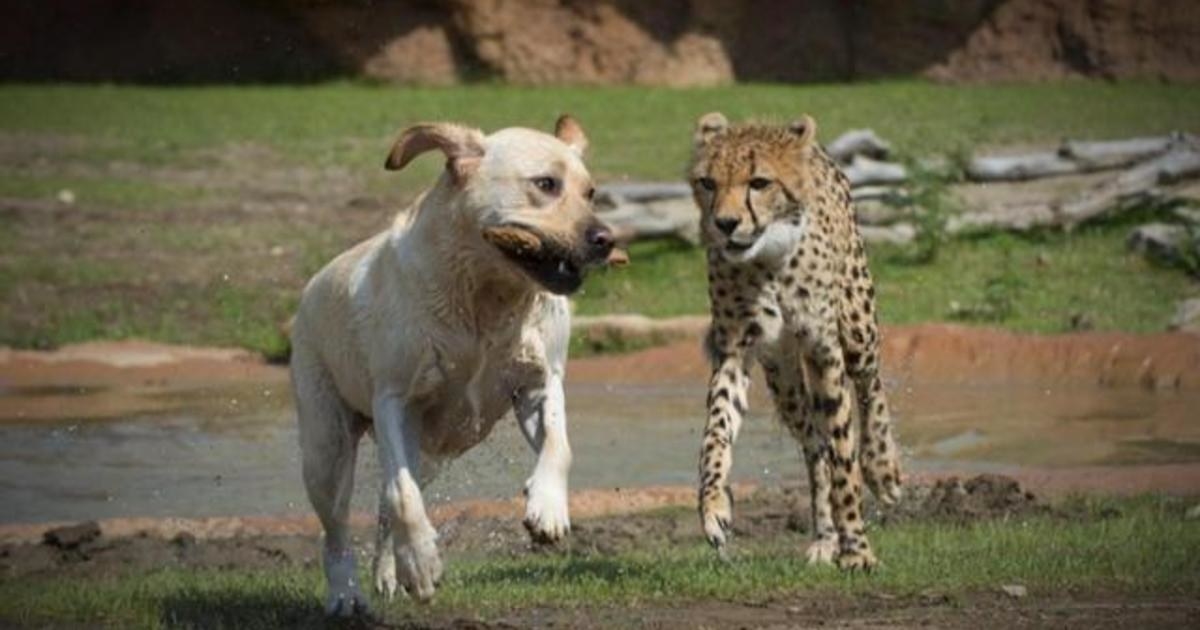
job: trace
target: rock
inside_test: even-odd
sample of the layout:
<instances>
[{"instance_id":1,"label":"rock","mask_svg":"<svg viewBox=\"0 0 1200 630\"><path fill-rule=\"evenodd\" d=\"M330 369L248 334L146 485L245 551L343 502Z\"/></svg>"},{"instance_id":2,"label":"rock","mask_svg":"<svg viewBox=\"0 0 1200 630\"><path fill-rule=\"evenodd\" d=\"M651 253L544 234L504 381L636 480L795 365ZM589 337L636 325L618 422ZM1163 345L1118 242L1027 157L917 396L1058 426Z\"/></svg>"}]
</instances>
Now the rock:
<instances>
[{"instance_id":1,"label":"rock","mask_svg":"<svg viewBox=\"0 0 1200 630\"><path fill-rule=\"evenodd\" d=\"M1130 250L1151 258L1167 261L1173 261L1179 259L1187 237L1187 231L1183 226L1161 223L1152 223L1140 226L1134 229L1127 238L1126 244Z\"/></svg>"},{"instance_id":2,"label":"rock","mask_svg":"<svg viewBox=\"0 0 1200 630\"><path fill-rule=\"evenodd\" d=\"M1196 332L1200 333L1200 298L1191 298L1178 303L1176 312L1168 325L1168 329L1187 332Z\"/></svg>"},{"instance_id":3,"label":"rock","mask_svg":"<svg viewBox=\"0 0 1200 630\"><path fill-rule=\"evenodd\" d=\"M1022 585L1003 585L999 588L1002 592L1012 598L1017 599L1023 598L1027 596L1027 588Z\"/></svg>"},{"instance_id":4,"label":"rock","mask_svg":"<svg viewBox=\"0 0 1200 630\"><path fill-rule=\"evenodd\" d=\"M1187 510L1185 514L1185 520L1200 520L1200 503Z\"/></svg>"},{"instance_id":5,"label":"rock","mask_svg":"<svg viewBox=\"0 0 1200 630\"><path fill-rule=\"evenodd\" d=\"M74 525L55 528L47 530L43 535L43 543L62 550L73 550L100 537L102 531L96 521L88 521Z\"/></svg>"},{"instance_id":6,"label":"rock","mask_svg":"<svg viewBox=\"0 0 1200 630\"><path fill-rule=\"evenodd\" d=\"M1084 76L1109 79L1145 77L1163 81L1197 81L1200 76L1200 18L1193 0L1161 0L1154 2L1134 0L1009 0L989 6L989 16L978 22L966 41L925 74L935 79L955 82L1042 81Z\"/></svg>"}]
</instances>

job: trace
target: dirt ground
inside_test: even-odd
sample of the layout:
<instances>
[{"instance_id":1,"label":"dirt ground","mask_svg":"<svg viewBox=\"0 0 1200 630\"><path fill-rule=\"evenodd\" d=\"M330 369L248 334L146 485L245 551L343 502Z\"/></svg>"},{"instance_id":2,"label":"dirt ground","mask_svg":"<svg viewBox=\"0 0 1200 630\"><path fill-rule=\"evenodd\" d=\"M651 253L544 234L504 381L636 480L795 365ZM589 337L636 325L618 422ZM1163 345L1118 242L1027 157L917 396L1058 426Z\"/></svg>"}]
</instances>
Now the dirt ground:
<instances>
[{"instance_id":1,"label":"dirt ground","mask_svg":"<svg viewBox=\"0 0 1200 630\"><path fill-rule=\"evenodd\" d=\"M660 628L789 627L1024 627L1107 628L1182 627L1200 622L1200 600L1146 597L1100 593L1064 593L1059 596L1016 599L999 592L980 592L953 596L931 591L905 598L880 593L856 598L795 595L758 601L713 601L593 609L535 608L518 611L486 623L446 614L394 626L365 622L349 627L467 628L567 627L571 628L636 627ZM312 535L265 535L205 540L186 533L167 538L146 534L112 538L92 523L48 531L42 544L0 545L0 577L16 580L50 574L84 579L138 573L166 566L194 569L270 569L292 566L317 567L318 539ZM967 479L951 478L914 486L904 512L880 519L883 523L907 520L961 523L1038 514L1080 517L1049 506L1010 477L982 475ZM649 546L689 545L696 541L695 516L690 510L660 511L592 516L578 521L565 548L580 557L602 556ZM516 520L465 513L441 524L442 542L446 554L520 555L530 552L527 537ZM747 540L774 536L785 530L803 533L807 527L807 490L795 488L755 491L740 507L734 535ZM296 627L321 627L323 623L314 603L313 611L297 612ZM359 540L371 539L360 523ZM534 550L558 554L562 550Z\"/></svg>"}]
</instances>

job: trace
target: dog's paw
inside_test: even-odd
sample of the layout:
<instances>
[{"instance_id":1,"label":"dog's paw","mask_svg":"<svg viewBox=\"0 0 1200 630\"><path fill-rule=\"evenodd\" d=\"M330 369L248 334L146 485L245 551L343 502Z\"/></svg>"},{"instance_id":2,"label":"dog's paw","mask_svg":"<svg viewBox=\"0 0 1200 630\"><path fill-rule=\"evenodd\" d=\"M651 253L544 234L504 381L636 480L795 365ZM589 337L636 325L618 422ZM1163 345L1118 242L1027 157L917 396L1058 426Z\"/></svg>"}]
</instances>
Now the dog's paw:
<instances>
[{"instance_id":1,"label":"dog's paw","mask_svg":"<svg viewBox=\"0 0 1200 630\"><path fill-rule=\"evenodd\" d=\"M396 550L396 576L399 582L411 597L421 602L427 602L433 597L443 572L443 566L433 537L425 539L419 539L411 543L402 545Z\"/></svg>"},{"instance_id":2,"label":"dog's paw","mask_svg":"<svg viewBox=\"0 0 1200 630\"><path fill-rule=\"evenodd\" d=\"M810 543L805 552L808 565L832 565L838 552L838 545L836 539L832 537L827 537L814 540Z\"/></svg>"},{"instance_id":3,"label":"dog's paw","mask_svg":"<svg viewBox=\"0 0 1200 630\"><path fill-rule=\"evenodd\" d=\"M523 523L533 542L541 544L555 543L566 536L570 529L567 490L565 482L558 480L540 480L535 477L526 485L527 505Z\"/></svg>"},{"instance_id":4,"label":"dog's paw","mask_svg":"<svg viewBox=\"0 0 1200 630\"><path fill-rule=\"evenodd\" d=\"M731 528L733 504L731 490L727 486L702 498L700 509L702 524L706 536L710 544L723 556L729 533Z\"/></svg>"},{"instance_id":5,"label":"dog's paw","mask_svg":"<svg viewBox=\"0 0 1200 630\"><path fill-rule=\"evenodd\" d=\"M328 548L324 550L323 565L327 581L328 595L325 607L325 613L331 616L348 617L369 612L368 601L359 588L355 559L352 550L333 551Z\"/></svg>"},{"instance_id":6,"label":"dog's paw","mask_svg":"<svg viewBox=\"0 0 1200 630\"><path fill-rule=\"evenodd\" d=\"M396 555L391 549L386 549L376 555L374 567L374 583L376 592L387 601L393 600L398 590L399 585L396 573Z\"/></svg>"},{"instance_id":7,"label":"dog's paw","mask_svg":"<svg viewBox=\"0 0 1200 630\"><path fill-rule=\"evenodd\" d=\"M325 607L325 615L332 617L352 617L358 615L364 615L369 613L369 606L366 598L355 586L337 591L331 591L327 599Z\"/></svg>"}]
</instances>

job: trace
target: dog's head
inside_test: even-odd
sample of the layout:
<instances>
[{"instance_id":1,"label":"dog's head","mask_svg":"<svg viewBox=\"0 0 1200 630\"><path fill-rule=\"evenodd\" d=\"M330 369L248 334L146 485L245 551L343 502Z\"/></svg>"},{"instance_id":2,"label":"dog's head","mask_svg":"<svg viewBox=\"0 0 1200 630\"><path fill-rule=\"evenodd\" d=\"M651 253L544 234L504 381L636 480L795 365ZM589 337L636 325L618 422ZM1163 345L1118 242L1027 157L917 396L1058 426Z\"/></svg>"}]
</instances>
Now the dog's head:
<instances>
[{"instance_id":1,"label":"dog's head","mask_svg":"<svg viewBox=\"0 0 1200 630\"><path fill-rule=\"evenodd\" d=\"M446 169L433 194L445 195L447 209L439 209L457 215L446 218L470 233L464 247L476 244L492 252L549 291L565 295L578 289L588 268L605 263L614 249L612 231L595 217L592 210L594 184L582 160L588 141L580 125L568 115L559 118L553 135L525 128L507 128L485 136L480 130L447 123L421 124L406 129L394 144L385 164L389 170L401 169L419 154L436 148L446 156Z\"/></svg>"}]
</instances>

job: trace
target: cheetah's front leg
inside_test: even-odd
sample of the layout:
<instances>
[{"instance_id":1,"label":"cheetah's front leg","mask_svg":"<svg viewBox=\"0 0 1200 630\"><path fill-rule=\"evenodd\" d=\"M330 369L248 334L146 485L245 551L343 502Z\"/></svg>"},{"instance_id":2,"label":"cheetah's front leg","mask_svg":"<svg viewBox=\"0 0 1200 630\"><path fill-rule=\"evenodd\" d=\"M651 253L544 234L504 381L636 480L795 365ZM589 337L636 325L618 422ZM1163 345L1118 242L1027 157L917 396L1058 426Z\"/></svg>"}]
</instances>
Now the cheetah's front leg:
<instances>
[{"instance_id":1,"label":"cheetah's front leg","mask_svg":"<svg viewBox=\"0 0 1200 630\"><path fill-rule=\"evenodd\" d=\"M708 541L723 555L732 518L732 499L729 482L732 465L732 448L738 432L746 405L748 378L744 359L738 354L724 354L714 361L714 369L710 380L708 399L708 414L700 460L699 510L702 523Z\"/></svg>"}]
</instances>

